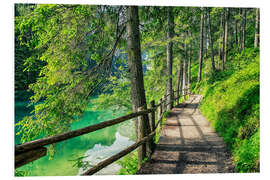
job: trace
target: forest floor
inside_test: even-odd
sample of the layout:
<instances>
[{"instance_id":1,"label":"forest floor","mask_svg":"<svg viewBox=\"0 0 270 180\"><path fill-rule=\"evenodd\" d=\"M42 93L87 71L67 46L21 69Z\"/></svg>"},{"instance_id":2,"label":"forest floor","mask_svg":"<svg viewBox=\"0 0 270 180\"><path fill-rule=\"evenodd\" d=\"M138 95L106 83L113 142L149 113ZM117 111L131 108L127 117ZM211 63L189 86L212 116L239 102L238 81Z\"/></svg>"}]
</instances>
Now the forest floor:
<instances>
[{"instance_id":1,"label":"forest floor","mask_svg":"<svg viewBox=\"0 0 270 180\"><path fill-rule=\"evenodd\" d=\"M155 150L150 160L144 164L144 166L139 170L137 174L183 174L206 173L230 173L234 172L234 168L231 156L224 143L223 139L211 128L209 123L205 117L201 113L198 107L202 97L201 95L191 95L188 100L172 109L168 116L161 133L161 136Z\"/></svg>"}]
</instances>

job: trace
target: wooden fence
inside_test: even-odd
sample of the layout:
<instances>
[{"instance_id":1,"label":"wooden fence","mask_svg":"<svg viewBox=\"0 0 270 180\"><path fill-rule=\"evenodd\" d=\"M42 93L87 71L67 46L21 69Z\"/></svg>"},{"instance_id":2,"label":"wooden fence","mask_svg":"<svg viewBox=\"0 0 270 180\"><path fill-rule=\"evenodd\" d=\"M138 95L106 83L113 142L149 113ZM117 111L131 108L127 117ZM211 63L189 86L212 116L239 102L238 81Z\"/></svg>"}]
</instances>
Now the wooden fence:
<instances>
[{"instance_id":1,"label":"wooden fence","mask_svg":"<svg viewBox=\"0 0 270 180\"><path fill-rule=\"evenodd\" d=\"M159 126L164 115L167 110L167 105L176 102L177 106L179 103L179 99L189 93L189 89L185 89L183 96L179 95L179 92L173 91L173 97L171 102L167 102L167 98L170 94L165 95L162 99L161 98L156 106L154 101L152 101L149 106L149 109L145 109L145 107L139 107L137 112L132 113L124 116L82 128L53 136L35 140L18 145L15 146L15 169L40 158L47 155L47 150L44 146L52 144L89 133L129 120L134 118L138 118L138 130L139 128L137 142L118 153L105 160L100 162L89 170L85 171L82 175L91 175L95 173L119 159L124 156L131 152L137 148L150 149L150 154L143 151L142 150L138 151L138 164L140 168L143 159L147 156L150 156L151 152L154 148L154 139L158 125ZM150 133L146 134L142 127L140 127L143 123L143 115L148 115L149 119L150 129ZM157 123L155 123L155 118L157 115Z\"/></svg>"}]
</instances>

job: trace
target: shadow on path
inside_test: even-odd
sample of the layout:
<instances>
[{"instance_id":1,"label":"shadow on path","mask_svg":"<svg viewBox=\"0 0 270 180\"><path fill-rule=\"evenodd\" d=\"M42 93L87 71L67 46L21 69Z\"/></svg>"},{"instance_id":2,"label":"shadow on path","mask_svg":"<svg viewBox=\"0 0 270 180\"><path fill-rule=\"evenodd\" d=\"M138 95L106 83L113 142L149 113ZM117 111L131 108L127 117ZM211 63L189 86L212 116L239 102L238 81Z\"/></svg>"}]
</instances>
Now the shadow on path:
<instances>
[{"instance_id":1,"label":"shadow on path","mask_svg":"<svg viewBox=\"0 0 270 180\"><path fill-rule=\"evenodd\" d=\"M233 172L233 167L231 157L227 150L223 140L210 128L209 123L201 114L198 107L202 97L199 95L194 95L189 98L191 99L177 106L168 114L166 122L163 127L159 142L150 160L144 164L137 174L171 174L194 173L226 173Z\"/></svg>"}]
</instances>

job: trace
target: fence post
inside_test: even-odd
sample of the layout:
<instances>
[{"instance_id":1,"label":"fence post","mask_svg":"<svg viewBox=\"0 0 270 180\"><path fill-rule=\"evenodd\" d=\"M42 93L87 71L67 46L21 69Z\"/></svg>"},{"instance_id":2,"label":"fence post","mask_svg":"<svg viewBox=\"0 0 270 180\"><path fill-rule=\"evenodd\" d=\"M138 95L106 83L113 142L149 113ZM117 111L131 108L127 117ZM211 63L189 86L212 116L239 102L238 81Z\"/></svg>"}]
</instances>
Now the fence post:
<instances>
[{"instance_id":1,"label":"fence post","mask_svg":"<svg viewBox=\"0 0 270 180\"><path fill-rule=\"evenodd\" d=\"M163 101L163 111L165 112L167 109L167 105L166 107L167 101L166 95L164 95L162 99L163 99L164 103Z\"/></svg>"},{"instance_id":2,"label":"fence post","mask_svg":"<svg viewBox=\"0 0 270 180\"><path fill-rule=\"evenodd\" d=\"M146 135L145 132L146 132L145 129L146 128L143 121L143 115L138 117L138 137L137 141L139 141ZM146 156L146 143L143 143L142 145L138 147L138 167L140 170L142 163ZM146 107L142 106L137 109L138 112L141 111L145 110L145 108Z\"/></svg>"},{"instance_id":3,"label":"fence post","mask_svg":"<svg viewBox=\"0 0 270 180\"><path fill-rule=\"evenodd\" d=\"M185 89L182 89L182 96L185 101Z\"/></svg>"},{"instance_id":4,"label":"fence post","mask_svg":"<svg viewBox=\"0 0 270 180\"><path fill-rule=\"evenodd\" d=\"M175 104L177 107L178 103L178 96L177 91L174 92L175 98Z\"/></svg>"},{"instance_id":5,"label":"fence post","mask_svg":"<svg viewBox=\"0 0 270 180\"><path fill-rule=\"evenodd\" d=\"M158 102L158 104L160 104L159 108L158 106L157 115L157 120L159 120L160 119L163 112L162 111L162 97Z\"/></svg>"},{"instance_id":6,"label":"fence post","mask_svg":"<svg viewBox=\"0 0 270 180\"><path fill-rule=\"evenodd\" d=\"M181 97L180 94L181 92L178 87L176 94L177 92L177 105L179 105L180 97Z\"/></svg>"},{"instance_id":7,"label":"fence post","mask_svg":"<svg viewBox=\"0 0 270 180\"><path fill-rule=\"evenodd\" d=\"M150 113L149 114L149 121L151 132L153 132L155 125L155 111L154 111ZM149 108L151 109L155 108L155 101L154 100L150 102L150 104Z\"/></svg>"},{"instance_id":8,"label":"fence post","mask_svg":"<svg viewBox=\"0 0 270 180\"><path fill-rule=\"evenodd\" d=\"M150 128L150 132L151 134L154 130L155 126L155 111L154 111L150 113L149 114L149 120ZM150 151L151 155L153 153L155 144L154 143L154 136L151 140L150 138L149 144L151 152ZM155 107L155 102L154 100L150 102L150 109L156 108Z\"/></svg>"},{"instance_id":9,"label":"fence post","mask_svg":"<svg viewBox=\"0 0 270 180\"><path fill-rule=\"evenodd\" d=\"M175 98L174 94L174 90L172 90L172 97L171 101L172 99L171 105L172 103L172 109L174 106L174 99L175 101L174 97Z\"/></svg>"}]
</instances>

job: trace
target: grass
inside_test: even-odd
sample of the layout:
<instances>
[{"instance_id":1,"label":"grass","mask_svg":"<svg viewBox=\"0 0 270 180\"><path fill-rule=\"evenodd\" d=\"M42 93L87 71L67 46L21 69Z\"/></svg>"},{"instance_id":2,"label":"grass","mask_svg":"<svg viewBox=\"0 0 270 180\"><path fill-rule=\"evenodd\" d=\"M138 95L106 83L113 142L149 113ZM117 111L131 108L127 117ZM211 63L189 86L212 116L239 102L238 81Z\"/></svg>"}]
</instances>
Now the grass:
<instances>
[{"instance_id":1,"label":"grass","mask_svg":"<svg viewBox=\"0 0 270 180\"><path fill-rule=\"evenodd\" d=\"M236 53L231 55L226 65L227 69L225 72L219 71L213 73L206 67L210 67L210 62L209 58L205 64L203 81L199 84L193 83L194 91L196 93L202 94L204 98L200 106L201 111L206 118L210 121L212 127L217 131L219 135L223 137L225 142L232 153L234 161L235 169L238 172L259 172L260 133L260 86L259 77L260 73L259 66L259 58L258 51L253 49L248 49L243 53ZM193 80L198 75L193 71ZM196 70L197 64L192 67Z\"/></svg>"}]
</instances>

